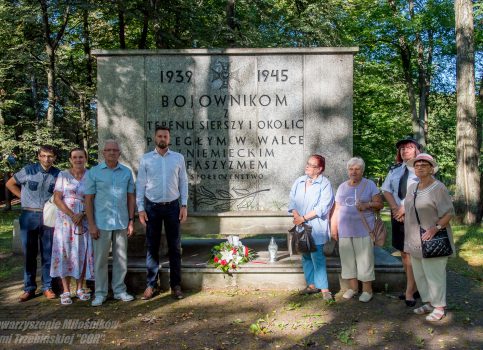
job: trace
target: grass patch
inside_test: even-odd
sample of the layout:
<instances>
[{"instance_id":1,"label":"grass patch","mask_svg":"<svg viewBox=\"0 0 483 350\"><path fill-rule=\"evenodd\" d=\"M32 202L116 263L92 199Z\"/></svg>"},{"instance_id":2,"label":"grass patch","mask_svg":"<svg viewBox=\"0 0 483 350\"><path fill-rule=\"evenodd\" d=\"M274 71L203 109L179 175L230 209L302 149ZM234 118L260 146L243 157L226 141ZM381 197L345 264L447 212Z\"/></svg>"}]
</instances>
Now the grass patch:
<instances>
[{"instance_id":1,"label":"grass patch","mask_svg":"<svg viewBox=\"0 0 483 350\"><path fill-rule=\"evenodd\" d=\"M457 252L456 253L456 257L448 259L448 268L453 271L464 276L474 279L478 281L483 281L483 227L480 225L469 226L453 224L451 225L453 232L454 240ZM388 234L385 244L383 248L391 252L395 251L391 244L392 240L392 236L390 214L389 212L382 212L381 217L386 226Z\"/></svg>"},{"instance_id":2,"label":"grass patch","mask_svg":"<svg viewBox=\"0 0 483 350\"><path fill-rule=\"evenodd\" d=\"M23 268L23 260L21 256L12 255L12 241L13 223L14 219L18 218L20 214L20 210L13 210L11 211L1 211L0 214L0 280L5 280L15 275L20 275Z\"/></svg>"},{"instance_id":3,"label":"grass patch","mask_svg":"<svg viewBox=\"0 0 483 350\"><path fill-rule=\"evenodd\" d=\"M11 211L1 211L0 214L0 254L7 254L11 253L12 247L12 241L13 223L14 219L18 218L20 214L20 210L13 210Z\"/></svg>"},{"instance_id":4,"label":"grass patch","mask_svg":"<svg viewBox=\"0 0 483 350\"><path fill-rule=\"evenodd\" d=\"M475 279L481 282L483 281L483 227L480 225L469 226L459 225L452 226L455 244L457 252L456 254L456 258L449 258L448 265L449 269L470 278Z\"/></svg>"}]
</instances>

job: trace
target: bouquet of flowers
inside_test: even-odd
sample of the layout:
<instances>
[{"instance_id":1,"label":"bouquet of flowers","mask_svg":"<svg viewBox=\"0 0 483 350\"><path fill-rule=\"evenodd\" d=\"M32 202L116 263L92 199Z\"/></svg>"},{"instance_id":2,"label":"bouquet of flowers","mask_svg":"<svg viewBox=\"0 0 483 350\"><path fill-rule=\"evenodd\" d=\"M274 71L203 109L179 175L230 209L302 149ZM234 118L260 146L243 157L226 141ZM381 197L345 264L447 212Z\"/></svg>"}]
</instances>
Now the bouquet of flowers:
<instances>
[{"instance_id":1,"label":"bouquet of flowers","mask_svg":"<svg viewBox=\"0 0 483 350\"><path fill-rule=\"evenodd\" d=\"M223 272L229 275L241 265L246 263L252 260L255 256L255 252L247 247L242 245L240 241L233 243L227 241L219 244L213 247L211 251L211 257L209 263Z\"/></svg>"}]
</instances>

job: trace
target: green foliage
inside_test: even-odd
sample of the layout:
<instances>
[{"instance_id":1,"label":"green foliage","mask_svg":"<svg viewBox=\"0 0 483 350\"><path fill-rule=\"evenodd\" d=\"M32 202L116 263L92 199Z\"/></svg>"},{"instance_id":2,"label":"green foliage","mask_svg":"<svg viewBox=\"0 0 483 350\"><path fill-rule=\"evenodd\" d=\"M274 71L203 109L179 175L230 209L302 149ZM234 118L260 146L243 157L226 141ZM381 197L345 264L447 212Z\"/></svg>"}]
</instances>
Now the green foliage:
<instances>
[{"instance_id":1,"label":"green foliage","mask_svg":"<svg viewBox=\"0 0 483 350\"><path fill-rule=\"evenodd\" d=\"M454 191L456 166L456 120L455 116L456 112L456 96L452 95L438 94L434 94L430 106L431 117L428 123L428 127L429 141L427 147L427 152L434 156L438 163L439 167L437 177L446 184L450 191Z\"/></svg>"},{"instance_id":2,"label":"green foliage","mask_svg":"<svg viewBox=\"0 0 483 350\"><path fill-rule=\"evenodd\" d=\"M251 332L255 335L259 336L261 335L265 335L271 332L272 332L271 327L272 327L275 320L276 319L270 318L269 314L265 314L267 315L263 318L259 318L256 322L251 324L249 328L250 332Z\"/></svg>"},{"instance_id":3,"label":"green foliage","mask_svg":"<svg viewBox=\"0 0 483 350\"><path fill-rule=\"evenodd\" d=\"M454 82L455 44L453 0L415 2L414 13L410 15L407 1L395 0L396 9L392 9L388 1L358 0L281 0L235 1L231 23L227 18L227 2L215 0L193 1L186 0L160 1L112 1L94 0L73 2L67 27L56 51L56 91L55 130L45 131L42 126L47 106L46 57L39 1L0 1L0 124L9 127L0 131L2 157L13 152L19 157L17 167L33 159L32 151L39 143L50 142L59 145L64 150L73 145L87 145L91 160L97 157L95 108L96 60L89 54L92 49L121 49L121 14L124 21L125 49L260 47L358 46L361 51L355 56L354 95L354 154L363 157L366 162L366 176L380 182L395 159L395 141L412 133L410 109L399 49L400 39L405 37L411 54L411 77L415 83L418 78L416 40L418 34L424 46L424 58L431 85L429 106L427 151L435 155L441 166L440 177L446 184L451 185L455 175L455 103ZM474 2L475 50L481 57L483 25L483 8L480 2ZM48 11L53 36L57 33L66 2L50 1ZM482 67L477 58L477 82L481 85ZM81 96L85 97L86 115L81 117ZM480 101L477 107L481 117L483 108ZM2 161L0 171L9 169ZM430 61L429 46L432 54Z\"/></svg>"},{"instance_id":4,"label":"green foliage","mask_svg":"<svg viewBox=\"0 0 483 350\"><path fill-rule=\"evenodd\" d=\"M12 172L16 171L25 165L37 161L37 155L38 147L43 144L49 144L55 147L59 153L55 164L61 168L66 168L70 166L68 159L68 153L70 149L74 147L74 143L64 138L58 127L49 128L44 123L36 124L29 122L20 122L13 126L0 126L0 148L2 151L2 161L0 164L0 172ZM8 162L7 157L12 155L15 160L14 164ZM20 130L20 134L16 136L16 130Z\"/></svg>"},{"instance_id":5,"label":"green foliage","mask_svg":"<svg viewBox=\"0 0 483 350\"><path fill-rule=\"evenodd\" d=\"M403 83L399 79L400 72L395 64L390 65L362 60L358 56L355 66L354 93L354 155L362 157L366 163L365 177L376 179L376 183L387 175L388 167L394 163L396 153L395 144L400 138L411 133L411 126L408 114L408 104Z\"/></svg>"}]
</instances>

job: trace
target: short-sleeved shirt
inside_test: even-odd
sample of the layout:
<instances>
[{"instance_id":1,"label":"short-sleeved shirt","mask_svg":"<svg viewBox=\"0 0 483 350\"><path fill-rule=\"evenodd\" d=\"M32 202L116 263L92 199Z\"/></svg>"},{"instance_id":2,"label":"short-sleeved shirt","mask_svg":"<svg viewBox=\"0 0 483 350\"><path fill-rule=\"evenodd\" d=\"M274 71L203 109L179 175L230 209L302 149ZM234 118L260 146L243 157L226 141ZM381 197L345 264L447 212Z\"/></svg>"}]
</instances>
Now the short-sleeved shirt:
<instances>
[{"instance_id":1,"label":"short-sleeved shirt","mask_svg":"<svg viewBox=\"0 0 483 350\"><path fill-rule=\"evenodd\" d=\"M361 237L365 237L369 235L368 231L362 220L360 213L363 214L371 230L373 229L375 217L372 209L369 209L359 212L356 206L357 201L364 202L370 202L374 196L380 193L376 185L373 181L363 178L357 186L350 186L348 181L341 184L338 189L335 198L336 202L339 206L338 219L338 234L340 238Z\"/></svg>"},{"instance_id":2,"label":"short-sleeved shirt","mask_svg":"<svg viewBox=\"0 0 483 350\"><path fill-rule=\"evenodd\" d=\"M404 199L399 198L398 191L399 193L399 185L400 181L403 176L406 169L407 168L408 170L407 189L409 189L409 186L420 181L415 174L413 168L408 168L406 167L405 163L401 163L396 165L392 166L381 187L382 192L388 192L392 194L398 206L404 205Z\"/></svg>"},{"instance_id":3,"label":"short-sleeved shirt","mask_svg":"<svg viewBox=\"0 0 483 350\"><path fill-rule=\"evenodd\" d=\"M127 193L134 193L134 182L131 170L122 164L118 163L116 167L112 169L107 166L104 161L90 170L86 179L85 190L85 195L95 195L94 204L94 213L96 225L100 230L119 230L127 228L129 221L129 216L127 204Z\"/></svg>"},{"instance_id":4,"label":"short-sleeved shirt","mask_svg":"<svg viewBox=\"0 0 483 350\"><path fill-rule=\"evenodd\" d=\"M445 186L440 182L436 180L429 186L422 190L418 190L415 202L422 228L426 230L436 225L439 219L448 213L454 214L454 209L451 198ZM405 219L404 223L405 237L404 251L417 258L422 258L422 252L419 225L417 221L416 214L414 207L414 192L416 189L416 184L413 184L408 190L405 203ZM451 226L448 224L446 228L448 233L453 250L453 256L455 251Z\"/></svg>"},{"instance_id":5,"label":"short-sleeved shirt","mask_svg":"<svg viewBox=\"0 0 483 350\"><path fill-rule=\"evenodd\" d=\"M329 214L334 202L334 197L331 185L328 179L320 174L310 187L306 187L306 183L309 179L307 174L298 178L294 183L291 189L290 196L290 201L288 207L289 214L295 209L300 215L304 215L313 210L316 212L317 216L308 221L308 225L312 226L312 235L314 239L314 243L317 245L325 244L329 239L330 234L329 227Z\"/></svg>"},{"instance_id":6,"label":"short-sleeved shirt","mask_svg":"<svg viewBox=\"0 0 483 350\"><path fill-rule=\"evenodd\" d=\"M40 163L34 163L26 166L13 175L17 185L21 186L21 204L22 208L26 208L43 209L44 205L53 194L57 177L60 171L58 168L50 167L47 171L42 167Z\"/></svg>"}]
</instances>

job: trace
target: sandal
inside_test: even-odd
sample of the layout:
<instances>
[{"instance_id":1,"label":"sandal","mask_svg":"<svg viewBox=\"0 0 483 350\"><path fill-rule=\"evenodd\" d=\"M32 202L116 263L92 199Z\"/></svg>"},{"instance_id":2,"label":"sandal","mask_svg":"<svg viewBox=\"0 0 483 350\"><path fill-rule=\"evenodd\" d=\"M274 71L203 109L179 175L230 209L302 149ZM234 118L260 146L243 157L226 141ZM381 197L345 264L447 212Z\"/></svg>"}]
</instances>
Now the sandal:
<instances>
[{"instance_id":1,"label":"sandal","mask_svg":"<svg viewBox=\"0 0 483 350\"><path fill-rule=\"evenodd\" d=\"M323 300L327 301L332 300L333 300L333 297L330 291L324 291L320 292L322 293Z\"/></svg>"},{"instance_id":2,"label":"sandal","mask_svg":"<svg viewBox=\"0 0 483 350\"><path fill-rule=\"evenodd\" d=\"M86 301L90 300L91 296L90 293L85 292L85 290L83 289L78 289L76 293L77 298L82 301Z\"/></svg>"},{"instance_id":3,"label":"sandal","mask_svg":"<svg viewBox=\"0 0 483 350\"><path fill-rule=\"evenodd\" d=\"M425 304L422 306L413 310L413 311L415 314L422 315L427 313L431 313L434 309L434 307L433 307L428 303L429 304Z\"/></svg>"},{"instance_id":4,"label":"sandal","mask_svg":"<svg viewBox=\"0 0 483 350\"><path fill-rule=\"evenodd\" d=\"M72 301L70 292L65 292L60 295L61 299L61 304L64 305L68 305L72 304Z\"/></svg>"},{"instance_id":5,"label":"sandal","mask_svg":"<svg viewBox=\"0 0 483 350\"><path fill-rule=\"evenodd\" d=\"M321 292L321 290L317 288L312 288L307 286L306 288L299 291L299 295L303 295L316 294L320 292Z\"/></svg>"},{"instance_id":6,"label":"sandal","mask_svg":"<svg viewBox=\"0 0 483 350\"><path fill-rule=\"evenodd\" d=\"M426 320L432 322L438 321L442 320L445 316L446 314L444 308L443 310L435 308L432 312L432 313L427 316L426 315Z\"/></svg>"}]
</instances>

